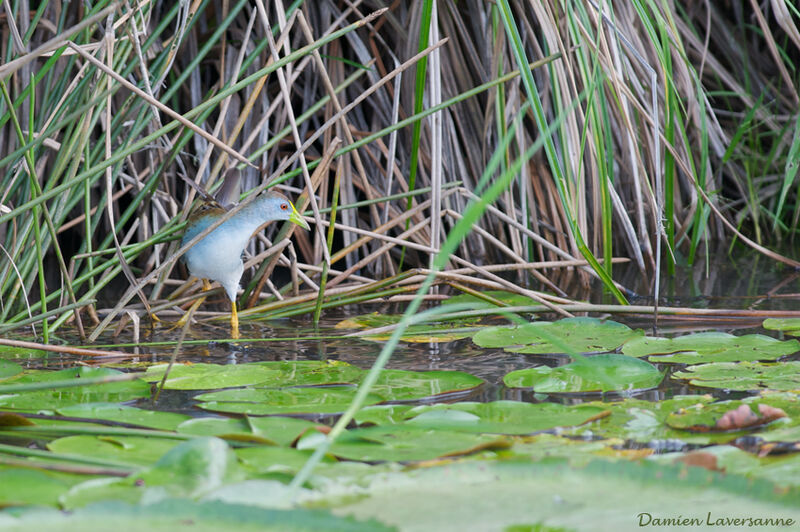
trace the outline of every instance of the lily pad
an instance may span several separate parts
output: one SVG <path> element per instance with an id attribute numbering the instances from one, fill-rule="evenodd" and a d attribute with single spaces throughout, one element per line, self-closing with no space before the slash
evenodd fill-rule
<path id="1" fill-rule="evenodd" d="M 206 393 L 194 398 L 203 402 L 198 407 L 211 411 L 253 415 L 294 414 L 330 414 L 343 412 L 349 405 L 355 396 L 356 390 L 355 386 L 327 386 L 325 387 L 305 387 L 274 389 L 245 388 Z M 373 404 L 384 401 L 383 397 L 370 393 L 365 400 L 365 404 Z"/>
<path id="2" fill-rule="evenodd" d="M 2 345 L 0 348 L 0 359 L 13 359 L 20 360 L 46 357 L 49 353 L 43 350 L 28 348 L 24 348 Z"/>
<path id="3" fill-rule="evenodd" d="M 28 505 L 57 505 L 59 497 L 73 485 L 85 481 L 85 475 L 72 475 L 26 468 L 11 468 L 4 466 L 0 468 L 0 504 L 4 508 L 8 507 Z"/>
<path id="4" fill-rule="evenodd" d="M 149 396 L 151 391 L 149 384 L 139 379 L 129 381 L 123 381 L 56 389 L 25 392 L 0 396 L 0 407 L 27 411 L 36 410 L 56 409 L 75 404 L 105 402 L 122 402 Z M 121 372 L 107 368 L 94 368 L 79 366 L 79 367 L 56 371 L 32 370 L 12 379 L 8 383 L 16 384 L 50 382 L 86 378 L 119 376 Z"/>
<path id="5" fill-rule="evenodd" d="M 741 434 L 736 432 L 693 432 L 672 428 L 666 422 L 667 418 L 675 412 L 712 402 L 714 398 L 709 395 L 683 395 L 655 402 L 630 398 L 615 402 L 592 402 L 583 404 L 604 407 L 611 411 L 611 415 L 602 418 L 591 423 L 564 430 L 562 434 L 587 438 L 623 439 L 650 445 L 653 449 L 670 450 L 682 449 L 687 445 L 703 445 L 729 442 Z"/>
<path id="6" fill-rule="evenodd" d="M 528 457 L 534 460 L 539 460 L 556 457 L 567 459 L 571 465 L 584 465 L 590 461 L 599 457 L 619 459 L 641 458 L 642 454 L 639 449 L 634 455 L 630 449 L 613 449 L 612 446 L 621 447 L 625 441 L 621 439 L 609 439 L 589 441 L 585 440 L 568 438 L 547 433 L 543 433 L 533 436 L 517 439 L 509 450 L 499 452 L 502 459 Z"/>
<path id="7" fill-rule="evenodd" d="M 800 486 L 800 454 L 796 453 L 774 456 L 760 457 L 730 445 L 719 445 L 703 448 L 701 452 L 712 457 L 717 470 L 723 471 L 727 474 L 740 475 L 753 479 L 762 479 L 776 484 L 776 490 Z M 690 453 L 670 453 L 661 455 L 654 455 L 648 460 L 659 462 L 673 463 L 681 461 Z"/>
<path id="8" fill-rule="evenodd" d="M 390 425 L 404 422 L 408 418 L 407 414 L 414 406 L 407 404 L 378 404 L 365 407 L 359 410 L 355 415 L 354 419 L 358 425 Z"/>
<path id="9" fill-rule="evenodd" d="M 800 409 L 796 401 L 787 401 L 780 398 L 766 398 L 755 397 L 744 400 L 721 401 L 707 404 L 696 404 L 673 412 L 667 416 L 666 423 L 672 428 L 697 432 L 710 432 L 741 431 L 757 429 L 778 419 L 787 418 L 787 413 L 784 408 L 791 414 L 795 416 L 800 415 Z"/>
<path id="10" fill-rule="evenodd" d="M 473 334 L 473 329 L 479 322 L 481 318 L 462 318 L 432 323 L 410 325 L 400 340 L 407 342 L 427 343 L 446 342 L 466 338 Z M 403 316 L 397 315 L 382 314 L 375 312 L 370 314 L 361 315 L 345 319 L 336 324 L 335 329 L 368 329 L 384 327 L 399 323 Z M 360 337 L 368 340 L 381 341 L 388 340 L 392 334 L 392 331 L 384 333 Z"/>
<path id="11" fill-rule="evenodd" d="M 652 337 L 643 337 L 630 340 L 621 348 L 624 354 L 637 357 L 650 356 L 650 361 L 662 363 L 683 363 L 687 364 L 707 362 L 724 362 L 773 360 L 800 351 L 800 344 L 797 340 L 781 341 L 767 336 L 756 334 L 737 336 L 720 332 L 703 332 L 674 338 Z"/>
<path id="12" fill-rule="evenodd" d="M 516 434 L 529 434 L 558 427 L 566 427 L 584 424 L 608 415 L 610 411 L 599 406 L 567 405 L 552 403 L 542 403 L 534 404 L 515 401 L 495 401 L 488 403 L 464 402 L 452 404 L 422 405 L 414 408 L 405 413 L 409 418 L 406 424 L 421 427 L 481 433 Z"/>
<path id="13" fill-rule="evenodd" d="M 447 394 L 472 390 L 483 384 L 483 380 L 466 372 L 437 370 L 429 371 L 382 370 L 371 391 L 387 400 L 395 401 L 410 400 L 415 400 L 439 396 Z"/>
<path id="14" fill-rule="evenodd" d="M 152 504 L 142 505 L 128 504 L 116 501 L 93 504 L 68 513 L 38 508 L 20 511 L 16 516 L 6 516 L 0 520 L 0 525 L 5 530 L 11 532 L 35 530 L 57 530 L 61 532 L 93 532 L 145 530 L 152 532 L 217 532 L 221 530 L 235 530 L 239 532 L 305 532 L 310 530 L 324 532 L 389 532 L 397 529 L 382 525 L 374 520 L 359 520 L 349 517 L 339 517 L 322 510 L 293 509 L 289 510 L 261 508 L 250 505 L 225 503 L 220 501 L 193 501 L 181 499 L 166 499 Z"/>
<path id="15" fill-rule="evenodd" d="M 506 385 L 512 387 L 530 387 L 536 392 L 547 393 L 601 392 L 644 389 L 656 387 L 663 379 L 663 374 L 654 366 L 645 361 L 623 355 L 613 354 L 604 354 L 581 358 L 563 366 L 552 368 L 544 366 L 514 371 L 506 375 L 503 380 Z"/>
<path id="16" fill-rule="evenodd" d="M 769 330 L 775 330 L 783 332 L 785 334 L 793 336 L 800 336 L 800 318 L 767 318 L 762 324 L 762 328 Z"/>
<path id="17" fill-rule="evenodd" d="M 713 363 L 690 366 L 683 371 L 677 372 L 671 375 L 675 378 L 689 380 L 691 385 L 730 390 L 744 391 L 764 389 L 781 390 L 800 390 L 800 362 L 796 361 L 779 363 L 742 362 L 736 363 Z"/>
<path id="18" fill-rule="evenodd" d="M 199 364 L 176 364 L 172 366 L 164 386 L 165 389 L 179 390 L 203 390 L 245 386 L 263 383 L 275 383 L 282 374 L 281 370 L 258 364 L 221 365 L 215 364 L 197 363 Z M 148 368 L 143 378 L 150 382 L 157 382 L 161 380 L 169 364 L 160 364 Z"/>
<path id="19" fill-rule="evenodd" d="M 219 438 L 200 437 L 182 442 L 176 442 L 151 465 L 127 477 L 118 479 L 112 478 L 91 480 L 73 487 L 61 500 L 64 507 L 70 509 L 101 500 L 116 499 L 128 502 L 155 502 L 169 496 L 197 497 L 218 488 L 224 484 L 241 479 L 242 473 L 235 456 L 229 446 Z"/>
<path id="20" fill-rule="evenodd" d="M 553 322 L 535 322 L 513 327 L 488 327 L 477 332 L 473 337 L 473 342 L 482 347 L 498 348 L 503 347 L 506 351 L 533 354 L 606 352 L 616 349 L 628 340 L 645 334 L 640 330 L 633 330 L 620 323 L 592 318 L 568 318 Z"/>
<path id="21" fill-rule="evenodd" d="M 370 462 L 393 461 L 417 461 L 464 455 L 484 449 L 495 448 L 507 448 L 511 443 L 504 437 L 443 430 L 396 426 L 380 426 L 348 430 L 332 444 L 329 450 L 331 454 L 344 459 Z M 313 435 L 310 439 L 301 439 L 302 448 L 314 448 L 309 442 L 321 441 L 320 437 Z"/>
<path id="22" fill-rule="evenodd" d="M 264 443 L 272 445 L 289 445 L 297 439 L 301 434 L 318 426 L 318 425 L 307 420 L 287 417 L 253 417 L 243 418 L 217 418 L 206 417 L 192 419 L 181 424 L 177 429 L 179 433 L 206 436 L 215 436 L 223 439 L 243 442 Z"/>
<path id="23" fill-rule="evenodd" d="M 15 376 L 22 372 L 22 367 L 18 364 L 4 359 L 0 359 L 0 380 Z"/>
<path id="24" fill-rule="evenodd" d="M 68 417 L 85 418 L 89 420 L 105 420 L 163 430 L 173 430 L 181 423 L 191 418 L 187 415 L 169 412 L 146 410 L 115 403 L 90 403 L 61 407 L 55 411 L 59 415 Z"/>
<path id="25" fill-rule="evenodd" d="M 262 446 L 247 447 L 235 449 L 235 453 L 241 463 L 252 472 L 262 474 L 293 475 L 302 468 L 314 451 L 308 450 L 300 450 L 289 447 Z M 335 458 L 326 455 L 321 462 L 334 464 L 338 462 Z"/>
<path id="26" fill-rule="evenodd" d="M 435 468 L 429 467 L 377 476 L 369 483 L 352 487 L 348 498 L 338 490 L 327 496 L 326 505 L 335 508 L 336 513 L 364 518 L 373 517 L 404 529 L 434 530 L 551 530 L 557 526 L 572 530 L 638 530 L 639 519 L 685 516 L 697 519 L 703 530 L 707 512 L 711 513 L 713 522 L 720 517 L 780 517 L 797 523 L 800 517 L 796 504 L 798 489 L 777 490 L 773 483 L 757 479 L 749 480 L 737 475 L 715 473 L 700 469 L 646 462 L 595 460 L 582 467 L 572 466 L 562 460 L 544 460 L 536 462 L 521 459 L 490 462 L 481 461 L 459 462 Z M 727 526 L 721 524 L 710 528 L 722 530 Z M 650 509 L 656 500 L 658 509 Z M 701 511 L 690 511 L 701 506 Z"/>
<path id="27" fill-rule="evenodd" d="M 180 443 L 180 440 L 139 436 L 105 436 L 75 435 L 56 439 L 47 445 L 48 449 L 52 452 L 78 456 L 88 456 L 122 464 L 135 465 L 150 465 L 154 463 L 168 451 Z"/>

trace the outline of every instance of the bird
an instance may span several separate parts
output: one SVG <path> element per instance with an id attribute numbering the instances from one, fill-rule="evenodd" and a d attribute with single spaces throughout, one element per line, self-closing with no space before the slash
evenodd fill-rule
<path id="1" fill-rule="evenodd" d="M 238 317 L 236 302 L 237 291 L 244 269 L 242 254 L 254 233 L 267 222 L 283 220 L 296 224 L 304 229 L 309 231 L 309 226 L 286 196 L 274 191 L 268 191 L 255 199 L 224 222 L 186 251 L 183 258 L 190 274 L 201 279 L 205 292 L 211 288 L 209 280 L 218 282 L 224 289 L 231 303 L 231 334 L 234 339 L 239 339 Z M 189 216 L 187 227 L 181 241 L 182 247 L 205 230 L 229 210 L 217 203 L 205 201 L 198 209 Z M 178 323 L 179 326 L 185 324 L 185 320 L 204 301 L 204 297 L 197 300 L 190 309 Z"/>

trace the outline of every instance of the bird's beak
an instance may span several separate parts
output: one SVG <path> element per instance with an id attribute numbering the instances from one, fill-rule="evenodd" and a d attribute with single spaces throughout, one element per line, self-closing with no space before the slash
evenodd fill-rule
<path id="1" fill-rule="evenodd" d="M 296 224 L 306 230 L 311 230 L 308 224 L 297 211 L 292 204 L 292 213 L 290 214 L 289 221 Z"/>

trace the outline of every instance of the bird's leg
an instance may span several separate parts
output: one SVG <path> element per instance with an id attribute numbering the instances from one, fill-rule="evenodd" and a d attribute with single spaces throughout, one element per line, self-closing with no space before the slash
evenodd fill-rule
<path id="1" fill-rule="evenodd" d="M 197 309 L 205 300 L 207 296 L 202 296 L 195 300 L 191 306 L 177 322 L 174 328 L 179 328 L 185 326 L 188 321 L 193 314 Z M 203 291 L 206 292 L 210 290 L 211 286 L 210 282 L 206 279 L 202 279 L 203 287 Z"/>
<path id="2" fill-rule="evenodd" d="M 237 309 L 236 301 L 232 299 L 231 304 L 231 337 L 234 339 L 239 339 L 239 325 Z"/>

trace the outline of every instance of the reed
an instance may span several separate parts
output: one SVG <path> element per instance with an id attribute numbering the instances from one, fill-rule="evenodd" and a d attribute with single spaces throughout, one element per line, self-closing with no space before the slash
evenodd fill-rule
<path id="1" fill-rule="evenodd" d="M 214 193 L 225 168 L 237 164 L 243 171 L 243 201 L 271 185 L 303 198 L 316 227 L 292 246 L 266 252 L 278 235 L 271 228 L 247 250 L 263 266 L 249 274 L 243 316 L 258 318 L 303 314 L 379 298 L 407 299 L 410 288 L 401 272 L 427 272 L 468 208 L 513 167 L 517 171 L 492 204 L 486 204 L 433 279 L 445 295 L 454 289 L 453 270 L 460 285 L 501 286 L 529 293 L 534 289 L 580 298 L 574 288 L 598 281 L 622 304 L 628 294 L 615 275 L 615 258 L 630 258 L 645 279 L 658 279 L 662 261 L 670 271 L 677 256 L 695 262 L 712 240 L 740 241 L 792 266 L 799 264 L 768 249 L 797 231 L 798 91 L 794 68 L 800 49 L 797 12 L 789 3 L 749 4 L 738 18 L 710 4 L 633 2 L 422 1 L 381 10 L 382 3 L 246 2 L 136 3 L 102 0 L 91 5 L 52 1 L 29 13 L 24 2 L 9 1 L 0 69 L 0 318 L 4 333 L 25 326 L 46 338 L 70 322 L 82 336 L 94 341 L 126 311 L 142 314 L 192 300 L 178 261 L 178 239 L 199 187 Z M 543 152 L 524 156 L 538 142 Z M 327 153 L 334 159 L 319 168 Z"/>

